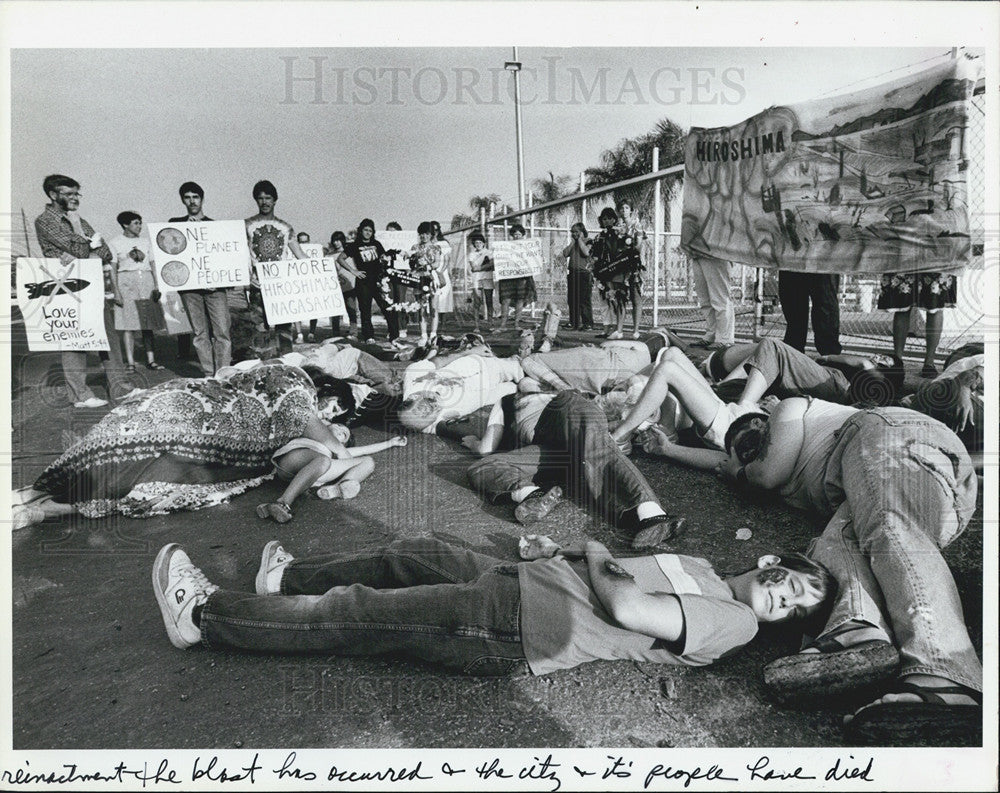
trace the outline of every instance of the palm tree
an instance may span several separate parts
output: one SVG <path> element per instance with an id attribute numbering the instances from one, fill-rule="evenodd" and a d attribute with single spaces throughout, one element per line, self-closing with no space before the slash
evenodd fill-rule
<path id="1" fill-rule="evenodd" d="M 532 191 L 538 203 L 544 203 L 555 200 L 569 194 L 574 179 L 568 175 L 555 176 L 552 171 L 548 171 L 548 179 L 532 179 Z M 554 216 L 559 213 L 559 210 L 544 210 L 542 214 L 543 225 L 553 225 Z"/>
<path id="2" fill-rule="evenodd" d="M 683 163 L 686 132 L 667 117 L 660 120 L 650 132 L 634 138 L 625 138 L 614 147 L 602 152 L 600 166 L 588 170 L 590 186 L 609 185 L 633 177 L 649 173 L 652 165 L 652 151 L 654 147 L 659 147 L 659 165 L 661 169 L 673 165 Z M 682 180 L 678 177 L 664 180 L 664 189 L 668 198 L 679 186 Z"/>

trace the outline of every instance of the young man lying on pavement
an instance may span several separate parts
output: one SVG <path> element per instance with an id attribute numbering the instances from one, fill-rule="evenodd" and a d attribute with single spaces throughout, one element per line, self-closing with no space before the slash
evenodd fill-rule
<path id="1" fill-rule="evenodd" d="M 695 666 L 706 665 L 739 649 L 755 636 L 759 624 L 822 616 L 836 594 L 837 583 L 824 567 L 799 555 L 761 557 L 756 568 L 724 580 L 702 559 L 670 554 L 615 559 L 601 542 L 586 542 L 580 561 L 571 561 L 564 555 L 513 564 L 430 538 L 407 538 L 368 551 L 295 559 L 274 540 L 265 546 L 255 584 L 256 595 L 222 589 L 210 583 L 177 543 L 165 545 L 153 566 L 153 587 L 170 641 L 180 649 L 203 643 L 206 647 L 277 653 L 315 652 L 349 656 L 396 655 L 473 675 L 504 675 L 527 668 L 536 676 L 590 661 L 623 659 Z"/>

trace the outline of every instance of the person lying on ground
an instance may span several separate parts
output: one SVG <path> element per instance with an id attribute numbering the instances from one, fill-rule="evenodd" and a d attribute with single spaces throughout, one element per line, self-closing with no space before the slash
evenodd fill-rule
<path id="1" fill-rule="evenodd" d="M 720 450 L 728 427 L 736 417 L 758 408 L 759 401 L 767 395 L 781 399 L 793 396 L 810 396 L 838 403 L 889 404 L 899 392 L 903 382 L 888 367 L 887 360 L 861 359 L 839 362 L 837 367 L 820 365 L 801 352 L 780 341 L 765 339 L 756 344 L 733 345 L 725 350 L 714 352 L 699 369 L 675 347 L 667 351 L 656 365 L 643 392 L 629 414 L 612 432 L 616 442 L 627 446 L 633 433 L 644 421 L 657 420 L 671 438 L 676 439 L 678 430 L 693 426 L 706 446 Z M 733 393 L 734 388 L 713 387 L 703 378 L 704 373 L 723 384 L 729 383 L 739 390 L 740 377 L 745 374 L 745 381 L 735 402 L 725 402 L 719 392 Z M 844 370 L 852 373 L 849 379 Z"/>
<path id="2" fill-rule="evenodd" d="M 725 453 L 702 449 L 702 458 L 685 460 L 699 468 L 715 471 L 745 489 L 776 492 L 792 507 L 818 513 L 829 521 L 807 555 L 831 569 L 842 589 L 822 632 L 797 655 L 774 661 L 765 668 L 765 683 L 780 699 L 799 702 L 811 696 L 839 696 L 896 677 L 881 696 L 846 719 L 850 736 L 872 742 L 908 745 L 923 741 L 974 741 L 982 726 L 982 667 L 969 637 L 956 584 L 940 551 L 964 531 L 976 507 L 977 479 L 968 454 L 957 436 L 940 422 L 909 409 L 894 407 L 860 410 L 804 397 L 782 400 L 769 416 L 749 413 L 736 420 L 725 435 Z M 670 441 L 660 432 L 646 445 L 647 451 L 672 457 Z"/>
<path id="3" fill-rule="evenodd" d="M 670 554 L 615 559 L 603 544 L 587 541 L 581 562 L 561 557 L 513 564 L 430 538 L 408 538 L 371 550 L 295 559 L 276 540 L 265 545 L 255 583 L 256 595 L 222 589 L 210 583 L 177 543 L 162 547 L 153 566 L 153 588 L 170 642 L 178 649 L 202 643 L 207 647 L 269 653 L 319 653 L 343 656 L 397 656 L 471 675 L 494 676 L 529 671 L 538 676 L 596 660 L 631 660 L 700 667 L 735 652 L 757 635 L 758 623 L 781 623 L 823 614 L 836 590 L 836 582 L 823 567 L 798 555 L 762 557 L 755 568 L 726 579 L 717 575 L 707 560 Z"/>
<path id="4" fill-rule="evenodd" d="M 513 412 L 504 410 L 502 403 L 495 406 L 482 439 L 471 434 L 463 439 L 463 445 L 485 458 L 470 466 L 466 474 L 477 491 L 491 502 L 508 501 L 513 503 L 515 519 L 527 526 L 546 517 L 559 502 L 565 491 L 634 536 L 633 548 L 654 547 L 672 539 L 680 529 L 683 520 L 666 514 L 655 492 L 641 473 L 624 455 L 610 437 L 605 413 L 593 400 L 578 392 L 566 390 L 556 393 L 521 394 L 516 400 Z M 505 431 L 513 436 L 512 450 L 496 453 Z"/>
<path id="5" fill-rule="evenodd" d="M 282 523 L 290 521 L 293 516 L 291 506 L 300 495 L 311 488 L 317 488 L 317 496 L 323 500 L 355 498 L 360 491 L 361 483 L 374 472 L 374 461 L 370 455 L 393 447 L 406 445 L 408 440 L 400 435 L 374 444 L 349 448 L 350 430 L 342 424 L 328 424 L 317 418 L 306 426 L 303 436 L 292 440 L 276 451 L 272 457 L 277 477 L 289 483 L 281 496 L 275 502 L 259 504 L 256 509 L 258 517 Z"/>
<path id="6" fill-rule="evenodd" d="M 174 379 L 129 396 L 44 470 L 31 489 L 23 492 L 14 517 L 16 529 L 45 519 L 78 513 L 94 518 L 116 513 L 131 517 L 147 517 L 182 509 L 193 510 L 215 505 L 272 477 L 271 455 L 291 440 L 303 436 L 309 426 L 319 423 L 315 386 L 300 368 L 268 363 L 246 371 L 234 370 L 225 378 Z"/>
<path id="7" fill-rule="evenodd" d="M 946 360 L 944 369 L 935 379 L 922 381 L 915 393 L 904 398 L 901 404 L 937 419 L 950 427 L 961 439 L 969 452 L 977 472 L 982 473 L 984 464 L 984 373 L 985 356 L 982 343 L 972 343 L 956 350 Z"/>
<path id="8" fill-rule="evenodd" d="M 574 389 L 596 394 L 627 382 L 630 377 L 647 368 L 659 352 L 670 345 L 669 332 L 656 328 L 645 341 L 606 341 L 599 347 L 583 347 L 535 353 L 523 357 L 497 358 L 484 343 L 465 351 L 410 364 L 405 371 L 403 381 L 403 401 L 398 414 L 400 422 L 407 428 L 426 433 L 436 433 L 443 422 L 466 417 L 483 407 L 492 406 L 505 396 L 515 392 L 520 381 L 528 375 L 550 390 Z"/>

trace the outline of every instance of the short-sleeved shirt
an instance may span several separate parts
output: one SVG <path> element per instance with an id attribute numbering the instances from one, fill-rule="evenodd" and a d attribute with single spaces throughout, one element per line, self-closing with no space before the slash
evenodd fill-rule
<path id="1" fill-rule="evenodd" d="M 735 599 L 729 587 L 704 559 L 671 554 L 617 559 L 644 592 L 675 594 L 684 616 L 683 641 L 671 643 L 619 627 L 605 609 L 591 586 L 586 561 L 570 562 L 561 557 L 519 564 L 522 644 L 530 670 L 537 675 L 574 667 L 593 660 L 632 660 L 691 666 L 704 666 L 739 649 L 757 635 L 757 620 L 751 608 Z"/>
<path id="2" fill-rule="evenodd" d="M 381 261 L 381 257 L 385 255 L 385 249 L 379 241 L 374 238 L 366 243 L 358 239 L 345 245 L 345 253 L 352 258 L 357 268 L 368 274 L 380 274 L 384 266 Z"/>
<path id="3" fill-rule="evenodd" d="M 138 237 L 129 237 L 123 234 L 117 236 L 108 241 L 108 245 L 114 257 L 118 273 L 133 271 L 146 272 L 151 271 L 153 259 L 150 240 L 148 234 L 143 233 Z M 129 253 L 134 249 L 141 251 L 144 257 L 141 261 L 136 261 Z"/>
<path id="4" fill-rule="evenodd" d="M 504 396 L 514 393 L 517 381 L 523 377 L 523 372 L 517 359 L 506 359 L 471 354 L 462 356 L 437 369 L 432 361 L 421 361 L 410 364 L 404 371 L 402 393 L 404 401 L 420 392 L 431 392 L 439 398 L 442 412 L 439 420 L 466 416 L 485 406 L 494 404 Z M 436 429 L 436 423 L 424 429 L 424 433 L 433 434 Z"/>
<path id="5" fill-rule="evenodd" d="M 263 262 L 276 261 L 292 258 L 288 244 L 290 240 L 294 239 L 294 231 L 292 226 L 286 222 L 275 217 L 269 218 L 261 218 L 253 217 L 245 221 L 249 247 L 251 256 L 254 262 Z"/>

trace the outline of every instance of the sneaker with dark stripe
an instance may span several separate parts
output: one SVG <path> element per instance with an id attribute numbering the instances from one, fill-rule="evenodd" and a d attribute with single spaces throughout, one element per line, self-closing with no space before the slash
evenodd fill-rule
<path id="1" fill-rule="evenodd" d="M 676 538 L 680 534 L 685 518 L 663 514 L 642 519 L 638 522 L 637 531 L 632 542 L 633 549 L 652 548 Z"/>
<path id="2" fill-rule="evenodd" d="M 528 525 L 536 522 L 547 516 L 562 499 L 562 489 L 557 485 L 544 492 L 540 489 L 534 491 L 518 504 L 515 510 L 515 517 L 521 524 Z"/>

